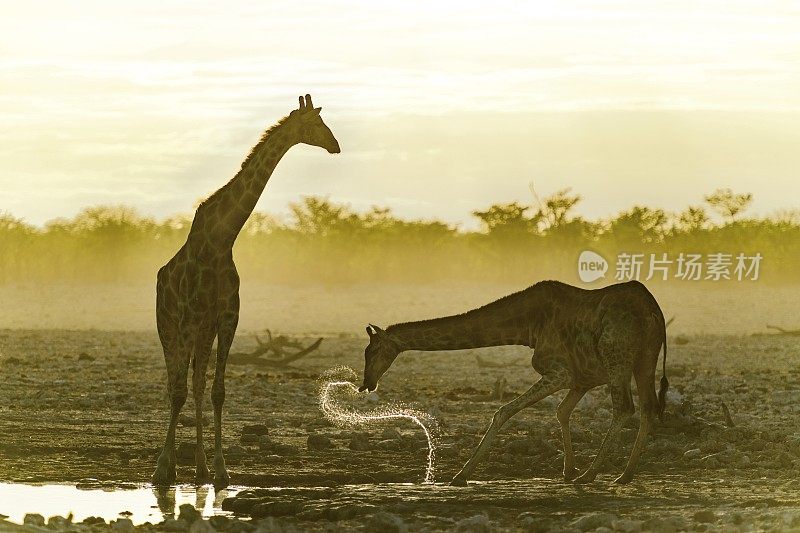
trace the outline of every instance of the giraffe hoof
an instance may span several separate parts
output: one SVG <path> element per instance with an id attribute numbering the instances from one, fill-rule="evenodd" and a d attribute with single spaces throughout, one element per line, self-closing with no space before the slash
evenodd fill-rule
<path id="1" fill-rule="evenodd" d="M 151 478 L 151 483 L 155 486 L 168 486 L 174 484 L 176 477 L 176 471 L 175 464 L 170 462 L 169 458 L 160 456 L 158 460 L 157 466 Z"/>
<path id="2" fill-rule="evenodd" d="M 461 474 L 457 474 L 453 479 L 450 484 L 450 486 L 466 487 L 468 484 L 467 478 Z"/>
<path id="3" fill-rule="evenodd" d="M 213 483 L 215 490 L 220 490 L 226 488 L 230 484 L 230 480 L 227 472 L 223 472 L 220 474 L 215 474 Z"/>
<path id="4" fill-rule="evenodd" d="M 596 474 L 587 472 L 582 475 L 575 478 L 572 482 L 576 484 L 587 484 L 592 482 L 596 479 Z"/>
<path id="5" fill-rule="evenodd" d="M 619 484 L 626 484 L 630 483 L 633 477 L 632 475 L 624 474 L 624 473 L 614 480 L 614 483 Z"/>

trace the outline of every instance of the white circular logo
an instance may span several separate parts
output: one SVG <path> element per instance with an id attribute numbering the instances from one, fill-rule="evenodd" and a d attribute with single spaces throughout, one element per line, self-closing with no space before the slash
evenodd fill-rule
<path id="1" fill-rule="evenodd" d="M 592 282 L 604 277 L 608 269 L 608 262 L 600 255 L 592 251 L 586 250 L 580 254 L 578 261 L 578 275 L 582 282 Z"/>

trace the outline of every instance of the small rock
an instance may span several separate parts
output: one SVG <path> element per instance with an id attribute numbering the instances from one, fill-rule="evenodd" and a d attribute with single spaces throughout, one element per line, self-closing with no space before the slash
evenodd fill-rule
<path id="1" fill-rule="evenodd" d="M 368 533 L 404 533 L 408 531 L 408 525 L 404 522 L 402 518 L 394 514 L 387 512 L 381 512 L 374 515 L 367 521 L 365 531 Z"/>
<path id="2" fill-rule="evenodd" d="M 30 525 L 44 527 L 45 523 L 45 519 L 41 514 L 35 513 L 29 513 L 24 516 L 23 523 L 25 525 Z"/>
<path id="3" fill-rule="evenodd" d="M 247 455 L 247 450 L 239 445 L 231 445 L 226 452 L 226 456 L 239 458 L 243 457 Z"/>
<path id="4" fill-rule="evenodd" d="M 188 531 L 190 533 L 216 533 L 216 529 L 207 521 L 200 519 L 192 523 Z"/>
<path id="5" fill-rule="evenodd" d="M 386 427 L 381 433 L 381 439 L 399 439 L 403 437 L 400 431 L 395 428 Z"/>
<path id="6" fill-rule="evenodd" d="M 185 523 L 190 524 L 201 518 L 201 513 L 192 505 L 187 503 L 180 505 L 179 509 L 179 513 L 178 520 L 184 521 Z"/>
<path id="7" fill-rule="evenodd" d="M 683 454 L 683 458 L 687 460 L 692 460 L 700 457 L 702 453 L 702 451 L 698 448 L 694 448 L 696 449 L 691 449 L 687 451 Z"/>
<path id="8" fill-rule="evenodd" d="M 244 445 L 248 445 L 259 444 L 260 440 L 260 436 L 255 434 L 247 433 L 243 433 L 240 438 L 240 443 Z"/>
<path id="9" fill-rule="evenodd" d="M 160 525 L 160 529 L 167 531 L 175 532 L 179 532 L 186 531 L 189 525 L 184 521 L 171 518 L 166 518 Z"/>
<path id="10" fill-rule="evenodd" d="M 195 443 L 183 442 L 178 445 L 176 452 L 176 459 L 178 465 L 195 465 Z"/>
<path id="11" fill-rule="evenodd" d="M 333 443 L 330 438 L 326 436 L 318 434 L 312 434 L 308 436 L 307 445 L 310 450 L 325 450 L 330 449 L 334 447 Z"/>
<path id="12" fill-rule="evenodd" d="M 711 523 L 716 522 L 717 519 L 715 513 L 711 510 L 702 510 L 694 513 L 693 517 L 696 522 L 703 523 Z"/>
<path id="13" fill-rule="evenodd" d="M 356 451 L 365 451 L 370 449 L 370 445 L 369 438 L 366 434 L 355 434 L 350 440 L 348 445 L 349 449 Z"/>
<path id="14" fill-rule="evenodd" d="M 131 520 L 127 518 L 120 518 L 113 522 L 112 529 L 119 532 L 130 532 L 134 531 L 134 526 Z"/>
<path id="15" fill-rule="evenodd" d="M 209 524 L 216 530 L 226 530 L 232 520 L 226 516 L 222 516 L 218 515 L 219 516 L 213 516 L 208 519 Z"/>
<path id="16" fill-rule="evenodd" d="M 303 502 L 297 501 L 268 501 L 255 504 L 250 511 L 251 516 L 255 518 L 273 516 L 286 516 L 295 515 L 303 510 L 304 506 Z"/>
<path id="17" fill-rule="evenodd" d="M 636 533 L 642 530 L 642 520 L 619 519 L 612 521 L 612 528 L 616 531 L 620 531 L 624 533 Z"/>
<path id="18" fill-rule="evenodd" d="M 615 515 L 608 513 L 597 513 L 593 513 L 582 516 L 570 523 L 571 526 L 583 531 L 587 531 L 596 529 L 600 527 L 606 527 L 611 528 L 613 521 L 617 519 Z"/>
<path id="19" fill-rule="evenodd" d="M 47 527 L 51 529 L 62 530 L 66 529 L 72 525 L 72 520 L 73 516 L 71 514 L 66 518 L 62 516 L 56 515 L 50 517 L 47 522 Z"/>
<path id="20" fill-rule="evenodd" d="M 517 520 L 521 528 L 528 533 L 545 533 L 554 529 L 554 525 L 552 519 L 542 517 L 530 512 L 524 512 L 517 515 Z"/>
<path id="21" fill-rule="evenodd" d="M 183 413 L 179 415 L 179 422 L 182 426 L 187 427 L 196 427 L 196 421 L 195 417 Z"/>
<path id="22" fill-rule="evenodd" d="M 251 434 L 260 436 L 262 435 L 266 435 L 270 432 L 267 426 L 263 424 L 253 424 L 251 425 L 247 425 L 243 426 L 242 430 L 242 434 Z"/>
<path id="23" fill-rule="evenodd" d="M 490 533 L 492 529 L 490 519 L 485 515 L 476 515 L 471 517 L 465 518 L 455 523 L 455 532 L 474 533 Z"/>

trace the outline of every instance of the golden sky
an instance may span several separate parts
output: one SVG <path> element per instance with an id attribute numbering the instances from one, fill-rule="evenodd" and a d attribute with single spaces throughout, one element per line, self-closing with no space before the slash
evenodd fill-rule
<path id="1" fill-rule="evenodd" d="M 88 204 L 126 203 L 156 217 L 190 211 L 195 202 L 229 180 L 261 132 L 293 108 L 298 94 L 310 91 L 343 148 L 339 157 L 306 146 L 293 149 L 280 164 L 258 208 L 279 214 L 302 195 L 323 195 L 361 210 L 376 203 L 409 217 L 438 217 L 470 227 L 469 212 L 494 202 L 531 201 L 530 182 L 544 195 L 569 185 L 585 197 L 579 211 L 589 217 L 605 216 L 637 203 L 678 211 L 719 186 L 755 193 L 754 214 L 798 207 L 800 155 L 800 5 L 793 2 L 639 2 L 326 2 L 144 2 L 0 2 L 0 208 L 37 225 L 56 216 L 70 216 Z"/>

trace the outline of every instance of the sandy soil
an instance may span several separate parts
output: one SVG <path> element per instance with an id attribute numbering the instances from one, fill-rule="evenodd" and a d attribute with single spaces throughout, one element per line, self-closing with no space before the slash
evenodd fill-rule
<path id="1" fill-rule="evenodd" d="M 525 288 L 526 284 L 474 283 L 458 282 L 427 285 L 363 283 L 359 285 L 329 286 L 312 285 L 294 286 L 254 283 L 244 279 L 241 290 L 242 309 L 239 326 L 242 331 L 260 330 L 267 327 L 280 331 L 307 334 L 314 332 L 333 334 L 348 332 L 361 333 L 368 322 L 386 326 L 392 323 L 429 318 L 463 312 Z M 154 306 L 154 281 L 140 284 L 71 285 L 57 284 L 0 285 L 0 328 L 27 329 L 87 329 L 152 331 L 155 327 Z M 700 282 L 648 283 L 648 287 L 655 294 L 666 316 L 677 318 L 669 330 L 673 334 L 699 334 L 704 333 L 735 334 L 764 332 L 766 324 L 788 327 L 800 327 L 800 320 L 795 317 L 800 294 L 800 285 L 770 285 L 757 281 L 724 283 Z"/>
<path id="2" fill-rule="evenodd" d="M 316 530 L 364 528 L 383 531 L 459 529 L 464 531 L 569 529 L 638 531 L 791 529 L 800 527 L 800 433 L 797 428 L 800 400 L 799 337 L 684 335 L 670 338 L 668 369 L 672 385 L 667 418 L 642 458 L 639 477 L 629 487 L 612 486 L 611 481 L 621 470 L 639 422 L 632 417 L 622 434 L 624 448 L 613 456 L 608 472 L 586 488 L 561 481 L 561 441 L 554 412 L 557 396 L 523 412 L 508 423 L 493 453 L 475 474 L 476 484 L 464 489 L 388 483 L 418 483 L 423 479 L 426 451 L 423 437 L 414 425 L 400 423 L 359 429 L 339 428 L 324 420 L 317 406 L 318 376 L 336 364 L 361 369 L 365 339 L 340 336 L 326 338 L 319 351 L 283 370 L 236 364 L 229 367 L 224 433 L 233 484 L 281 489 L 244 491 L 224 505 L 244 516 L 267 517 L 269 528 Z M 40 330 L 0 330 L 0 481 L 77 483 L 86 478 L 128 483 L 146 482 L 153 469 L 165 428 L 167 412 L 162 355 L 155 332 Z M 500 401 L 489 396 L 498 378 L 507 379 L 507 399 L 525 390 L 536 377 L 524 348 L 500 348 L 475 351 L 402 354 L 382 381 L 376 404 L 364 399 L 364 409 L 399 400 L 434 414 L 440 420 L 435 481 L 447 482 L 472 452 Z M 603 387 L 585 397 L 573 416 L 573 437 L 580 466 L 587 466 L 608 424 L 610 403 Z M 191 461 L 194 428 L 180 427 L 179 481 L 193 480 Z M 489 369 L 477 367 L 475 354 L 515 366 Z M 255 342 L 246 334 L 238 336 L 233 350 L 250 351 Z M 265 424 L 267 435 L 243 437 L 247 426 Z M 735 426 L 725 424 L 722 401 L 728 406 Z M 206 450 L 212 450 L 211 430 L 206 432 Z M 195 412 L 190 398 L 184 413 Z"/>

